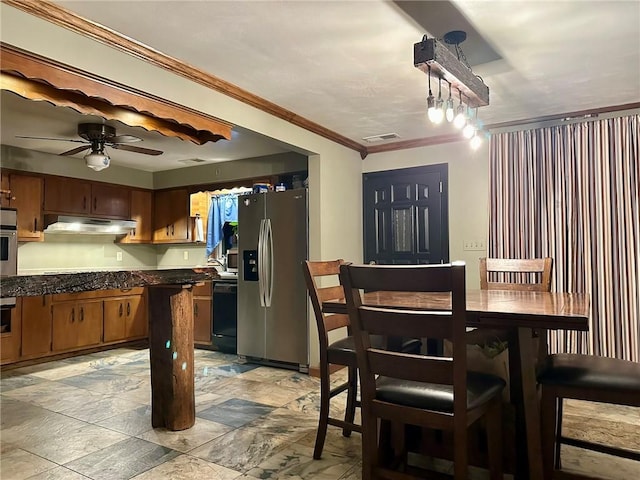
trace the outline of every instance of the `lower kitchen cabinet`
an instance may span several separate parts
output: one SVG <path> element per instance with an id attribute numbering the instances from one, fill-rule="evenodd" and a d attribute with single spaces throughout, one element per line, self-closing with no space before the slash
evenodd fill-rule
<path id="1" fill-rule="evenodd" d="M 97 348 L 118 343 L 146 339 L 148 334 L 148 306 L 146 289 L 141 286 L 129 289 L 121 290 L 94 291 L 18 298 L 16 308 L 6 310 L 2 322 L 3 327 L 0 363 L 5 364 L 48 357 L 58 354 Z"/>
<path id="2" fill-rule="evenodd" d="M 20 299 L 18 299 L 14 308 L 4 308 L 0 310 L 1 317 L 0 322 L 1 329 L 0 336 L 0 364 L 10 363 L 15 361 L 19 358 L 20 352 L 21 326 L 20 318 L 21 304 Z"/>
<path id="3" fill-rule="evenodd" d="M 102 340 L 103 322 L 103 309 L 102 301 L 89 301 L 85 302 L 66 302 L 52 305 L 52 350 L 58 352 L 83 347 L 87 347 L 100 344 Z"/>
<path id="4" fill-rule="evenodd" d="M 22 331 L 23 329 L 22 342 L 22 348 L 21 353 L 22 357 L 31 357 L 50 354 L 52 345 L 52 325 L 51 296 L 39 296 L 35 297 L 23 297 L 21 300 Z"/>
<path id="5" fill-rule="evenodd" d="M 193 305 L 194 327 L 194 343 L 202 345 L 212 345 L 212 282 L 206 282 L 202 285 L 193 287 Z"/>
<path id="6" fill-rule="evenodd" d="M 148 331 L 146 295 L 137 295 L 120 298 L 110 299 L 104 301 L 104 342 L 110 342 L 122 340 L 127 340 L 145 337 Z"/>

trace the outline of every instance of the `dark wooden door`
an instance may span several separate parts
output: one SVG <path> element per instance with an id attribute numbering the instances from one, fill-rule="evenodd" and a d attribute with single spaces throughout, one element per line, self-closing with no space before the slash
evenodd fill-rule
<path id="1" fill-rule="evenodd" d="M 445 263 L 449 261 L 448 235 L 447 164 L 439 164 L 426 166 L 363 174 L 364 240 L 364 258 L 367 263 L 374 262 L 378 264 L 412 264 Z"/>

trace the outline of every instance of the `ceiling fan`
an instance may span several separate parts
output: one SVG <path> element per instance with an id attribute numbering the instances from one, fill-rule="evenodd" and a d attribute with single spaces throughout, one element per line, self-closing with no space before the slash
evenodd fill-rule
<path id="1" fill-rule="evenodd" d="M 110 162 L 110 158 L 105 151 L 106 146 L 115 149 L 124 150 L 147 155 L 159 155 L 163 153 L 162 151 L 130 145 L 128 144 L 142 141 L 141 138 L 131 135 L 121 135 L 117 136 L 115 128 L 109 125 L 94 123 L 79 123 L 77 132 L 81 139 L 69 139 L 42 137 L 24 136 L 17 136 L 17 138 L 60 141 L 82 143 L 83 145 L 58 154 L 64 156 L 73 155 L 84 151 L 90 149 L 90 152 L 84 156 L 85 161 L 88 167 L 98 171 L 108 167 Z"/>

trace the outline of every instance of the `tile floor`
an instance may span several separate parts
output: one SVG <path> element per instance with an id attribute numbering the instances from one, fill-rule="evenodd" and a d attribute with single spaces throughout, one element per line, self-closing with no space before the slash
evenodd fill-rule
<path id="1" fill-rule="evenodd" d="M 330 426 L 322 460 L 314 461 L 312 455 L 317 420 L 319 383 L 316 379 L 294 371 L 237 363 L 235 356 L 196 349 L 196 425 L 187 431 L 175 432 L 151 428 L 148 350 L 123 348 L 11 370 L 3 371 L 0 387 L 0 479 L 5 480 L 102 480 L 131 479 L 142 480 L 184 479 L 233 480 L 278 479 L 351 480 L 360 479 L 360 437 L 343 438 L 339 429 Z M 578 422 L 602 414 L 602 430 L 615 437 L 607 420 L 623 425 L 622 442 L 640 450 L 640 415 L 637 411 L 574 403 L 566 408 L 569 421 Z M 596 473 L 603 478 L 620 479 L 640 478 L 640 463 L 588 453 L 584 454 L 568 447 L 562 451 L 565 467 Z M 472 477 L 483 478 L 485 472 L 475 469 Z M 340 406 L 335 406 L 335 415 L 339 415 Z"/>

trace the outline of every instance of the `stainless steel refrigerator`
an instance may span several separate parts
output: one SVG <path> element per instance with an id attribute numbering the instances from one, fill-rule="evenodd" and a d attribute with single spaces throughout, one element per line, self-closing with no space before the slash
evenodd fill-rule
<path id="1" fill-rule="evenodd" d="M 271 192 L 241 196 L 238 200 L 238 245 L 240 260 L 238 275 L 238 306 L 237 347 L 238 355 L 249 361 L 281 364 L 286 367 L 307 371 L 309 362 L 307 296 L 302 264 L 308 254 L 307 189 L 294 189 L 280 192 Z"/>

